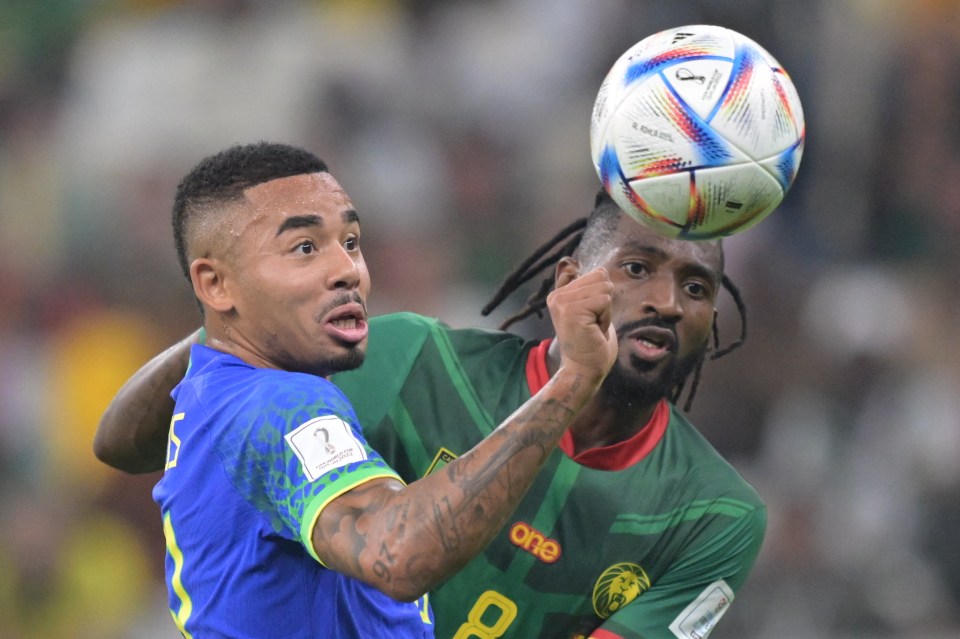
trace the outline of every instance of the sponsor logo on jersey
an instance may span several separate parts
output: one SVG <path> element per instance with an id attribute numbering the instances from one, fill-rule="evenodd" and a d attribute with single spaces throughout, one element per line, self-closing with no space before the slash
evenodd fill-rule
<path id="1" fill-rule="evenodd" d="M 596 582 L 593 593 L 593 602 L 594 610 L 599 617 L 605 619 L 633 601 L 651 586 L 651 581 L 642 567 L 633 563 L 624 562 L 612 565 L 603 572 Z"/>
<path id="2" fill-rule="evenodd" d="M 509 531 L 508 537 L 511 543 L 535 556 L 539 560 L 549 564 L 555 563 L 561 555 L 561 547 L 558 541 L 548 538 L 542 533 L 528 524 L 521 521 L 513 524 Z"/>
<path id="3" fill-rule="evenodd" d="M 449 450 L 443 447 L 441 447 L 435 456 L 431 464 L 425 472 L 424 476 L 428 475 L 436 471 L 441 469 L 446 465 L 459 457 Z"/>
<path id="4" fill-rule="evenodd" d="M 706 639 L 727 610 L 734 597 L 734 593 L 727 583 L 721 579 L 710 584 L 691 604 L 686 607 L 674 621 L 670 624 L 669 628 L 678 639 Z"/>

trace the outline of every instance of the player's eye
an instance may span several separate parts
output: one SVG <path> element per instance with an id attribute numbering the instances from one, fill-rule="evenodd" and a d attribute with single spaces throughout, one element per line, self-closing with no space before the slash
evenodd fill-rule
<path id="1" fill-rule="evenodd" d="M 312 240 L 305 240 L 297 244 L 294 251 L 306 255 L 313 254 L 316 250 L 316 246 Z"/>
<path id="2" fill-rule="evenodd" d="M 357 236 L 350 236 L 345 240 L 343 244 L 344 248 L 348 251 L 355 251 L 359 250 L 360 246 L 360 238 Z"/>
<path id="3" fill-rule="evenodd" d="M 702 282 L 693 280 L 695 281 L 690 281 L 685 284 L 685 289 L 690 296 L 699 299 L 701 299 L 709 297 L 711 293 L 711 289 Z"/>
<path id="4" fill-rule="evenodd" d="M 644 276 L 649 273 L 649 269 L 646 263 L 633 261 L 624 263 L 623 266 L 624 270 L 630 275 L 634 277 Z"/>

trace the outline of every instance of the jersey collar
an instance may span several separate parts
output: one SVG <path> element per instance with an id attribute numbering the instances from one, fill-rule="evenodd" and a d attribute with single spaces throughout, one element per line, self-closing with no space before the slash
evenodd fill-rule
<path id="1" fill-rule="evenodd" d="M 589 449 L 574 455 L 574 444 L 572 435 L 569 429 L 562 435 L 559 446 L 564 453 L 575 462 L 594 469 L 611 471 L 624 469 L 638 462 L 647 456 L 661 441 L 668 425 L 670 413 L 666 400 L 660 400 L 649 422 L 632 437 L 624 441 L 608 446 Z M 526 375 L 531 395 L 535 394 L 546 384 L 550 377 L 547 369 L 546 358 L 551 339 L 547 339 L 535 346 L 529 351 L 526 366 Z"/>

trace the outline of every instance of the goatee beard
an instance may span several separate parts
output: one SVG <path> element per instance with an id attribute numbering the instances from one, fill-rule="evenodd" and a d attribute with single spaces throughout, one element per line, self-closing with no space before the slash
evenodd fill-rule
<path id="1" fill-rule="evenodd" d="M 365 360 L 365 349 L 358 344 L 354 344 L 343 353 L 329 357 L 320 361 L 304 362 L 294 358 L 277 358 L 281 363 L 280 369 L 284 370 L 309 374 L 321 377 L 326 377 L 341 372 L 359 368 Z"/>
<path id="2" fill-rule="evenodd" d="M 365 350 L 361 348 L 356 347 L 339 356 L 327 361 L 325 364 L 331 369 L 332 373 L 356 369 L 362 365 L 365 359 Z"/>
<path id="3" fill-rule="evenodd" d="M 681 360 L 674 360 L 658 375 L 653 379 L 639 378 L 636 371 L 644 369 L 644 363 L 638 359 L 631 357 L 632 370 L 626 369 L 620 362 L 616 362 L 601 386 L 600 393 L 612 404 L 626 408 L 650 406 L 664 398 L 670 398 L 677 389 L 704 358 L 705 348 Z"/>

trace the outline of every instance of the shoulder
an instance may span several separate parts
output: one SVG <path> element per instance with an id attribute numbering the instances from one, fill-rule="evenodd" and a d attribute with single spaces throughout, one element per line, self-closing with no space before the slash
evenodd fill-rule
<path id="1" fill-rule="evenodd" d="M 399 312 L 371 318 L 369 323 L 372 346 L 381 338 L 393 339 L 403 337 L 411 338 L 422 341 L 429 338 L 454 340 L 458 343 L 484 343 L 510 341 L 524 341 L 520 337 L 504 331 L 472 327 L 462 328 L 454 328 L 437 318 L 429 317 L 409 312 Z M 376 343 L 378 347 L 384 344 Z"/>
<path id="2" fill-rule="evenodd" d="M 407 312 L 371 317 L 368 350 L 364 364 L 357 369 L 340 373 L 334 376 L 334 381 L 341 386 L 350 385 L 356 380 L 389 377 L 405 377 L 416 363 L 423 366 L 433 362 L 439 365 L 479 355 L 486 357 L 496 353 L 490 349 L 517 351 L 524 342 L 520 337 L 501 331 L 472 328 L 453 328 L 438 319 Z"/>
<path id="3" fill-rule="evenodd" d="M 668 435 L 673 456 L 685 469 L 686 481 L 696 486 L 712 499 L 725 500 L 731 504 L 731 510 L 742 509 L 744 514 L 765 521 L 766 506 L 758 492 L 735 466 L 722 456 L 694 425 L 680 411 L 676 406 L 671 405 L 671 413 Z"/>
<path id="4" fill-rule="evenodd" d="M 402 353 L 402 357 L 393 357 L 390 361 L 393 373 L 402 375 L 413 367 L 423 370 L 443 371 L 445 375 L 465 375 L 475 380 L 484 376 L 482 371 L 491 370 L 501 377 L 517 366 L 522 369 L 526 352 L 534 343 L 514 334 L 499 330 L 469 327 L 465 328 L 454 328 L 439 320 L 405 313 L 385 317 L 385 326 L 390 326 L 388 339 L 377 339 L 378 334 L 372 329 L 368 358 L 373 362 L 383 362 L 391 355 L 380 350 L 384 346 L 395 354 Z M 410 337 L 402 346 L 399 339 L 402 330 Z"/>
<path id="5" fill-rule="evenodd" d="M 474 398 L 470 401 L 488 401 L 496 407 L 504 391 L 502 387 L 523 373 L 525 349 L 523 339 L 505 332 L 472 328 L 453 328 L 439 320 L 411 313 L 395 313 L 370 319 L 370 334 L 365 361 L 359 368 L 337 374 L 332 379 L 354 403 L 361 423 L 368 429 L 379 423 L 402 394 L 409 391 L 408 398 L 441 399 L 461 392 Z M 473 397 L 475 393 L 482 393 L 480 398 Z"/>
<path id="6" fill-rule="evenodd" d="M 339 388 L 325 378 L 310 374 L 268 369 L 258 369 L 257 374 L 250 379 L 243 401 L 257 405 L 269 411 L 280 413 L 297 413 L 305 411 L 309 414 L 333 413 L 345 417 L 350 417 L 353 413 L 349 400 Z"/>
<path id="7" fill-rule="evenodd" d="M 367 352 L 363 364 L 356 369 L 340 372 L 333 376 L 334 382 L 341 387 L 353 386 L 354 382 L 366 385 L 372 378 L 393 377 L 410 368 L 432 331 L 441 329 L 443 325 L 439 320 L 407 312 L 372 317 L 369 321 L 369 332 Z"/>
<path id="8" fill-rule="evenodd" d="M 433 318 L 409 312 L 399 312 L 371 317 L 369 323 L 371 334 L 382 334 L 386 335 L 405 334 L 413 336 L 418 335 L 424 335 L 442 324 L 437 318 Z"/>
<path id="9" fill-rule="evenodd" d="M 191 355 L 191 362 L 185 380 L 194 382 L 208 394 L 214 390 L 228 394 L 231 389 L 241 394 L 240 400 L 257 400 L 280 393 L 303 391 L 318 392 L 340 392 L 329 382 L 320 376 L 271 368 L 259 367 L 247 363 L 233 355 L 200 345 L 194 345 Z"/>
<path id="10" fill-rule="evenodd" d="M 195 345 L 190 370 L 181 385 L 180 394 L 187 396 L 182 388 L 189 388 L 197 403 L 213 422 L 229 424 L 233 428 L 243 425 L 251 427 L 261 423 L 277 424 L 320 414 L 335 414 L 349 420 L 354 418 L 352 407 L 343 392 L 328 380 L 315 375 L 253 366 L 231 355 Z"/>

